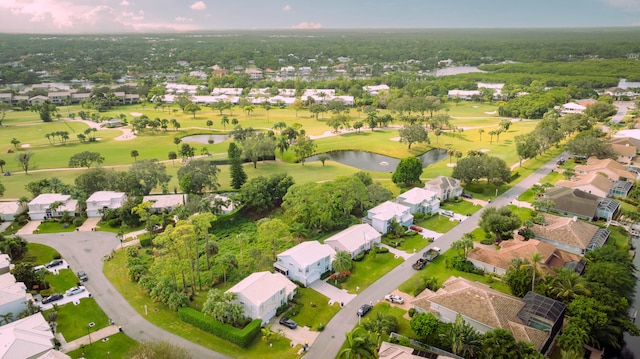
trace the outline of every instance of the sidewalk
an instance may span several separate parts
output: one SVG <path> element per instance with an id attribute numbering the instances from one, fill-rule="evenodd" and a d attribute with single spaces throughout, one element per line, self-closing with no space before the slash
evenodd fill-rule
<path id="1" fill-rule="evenodd" d="M 401 257 L 405 259 L 405 260 L 409 258 L 415 254 L 413 253 L 410 254 L 406 252 L 381 243 L 379 246 L 388 249 L 390 253 L 394 254 L 397 257 Z"/>
<path id="2" fill-rule="evenodd" d="M 354 294 L 349 294 L 346 290 L 338 288 L 332 285 L 327 283 L 323 280 L 317 280 L 311 283 L 309 287 L 326 296 L 330 299 L 329 304 L 330 305 L 334 303 L 341 303 L 345 305 L 357 296 Z"/>
<path id="3" fill-rule="evenodd" d="M 62 345 L 60 350 L 65 353 L 78 349 L 82 345 L 88 345 L 90 344 L 108 337 L 114 334 L 118 333 L 119 329 L 116 325 L 110 325 L 110 326 L 103 328 L 78 339 L 62 344 L 62 340 L 61 343 Z"/>

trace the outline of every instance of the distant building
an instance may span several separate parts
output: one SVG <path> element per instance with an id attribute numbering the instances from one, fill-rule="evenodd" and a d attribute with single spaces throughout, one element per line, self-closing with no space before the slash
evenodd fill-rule
<path id="1" fill-rule="evenodd" d="M 123 192 L 103 191 L 99 191 L 92 194 L 86 201 L 87 208 L 86 209 L 87 217 L 101 217 L 106 210 L 111 209 L 116 209 L 121 207 L 125 203 L 126 199 L 126 194 Z"/>

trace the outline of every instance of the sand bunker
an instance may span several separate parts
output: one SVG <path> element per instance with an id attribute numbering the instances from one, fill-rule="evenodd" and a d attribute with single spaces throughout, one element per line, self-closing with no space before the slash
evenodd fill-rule
<path id="1" fill-rule="evenodd" d="M 496 114 L 498 112 L 496 111 L 491 111 L 489 112 L 485 112 L 485 114 L 492 115 Z"/>
<path id="2" fill-rule="evenodd" d="M 490 151 L 490 149 L 481 149 L 478 151 L 485 153 Z"/>
<path id="3" fill-rule="evenodd" d="M 131 112 L 130 115 L 136 117 L 142 116 L 144 114 L 136 112 Z"/>
<path id="4" fill-rule="evenodd" d="M 22 143 L 21 148 L 28 148 L 32 145 L 28 144 L 23 144 Z"/>
<path id="5" fill-rule="evenodd" d="M 392 141 L 400 142 L 401 140 L 401 138 L 399 137 L 394 137 L 389 139 Z"/>

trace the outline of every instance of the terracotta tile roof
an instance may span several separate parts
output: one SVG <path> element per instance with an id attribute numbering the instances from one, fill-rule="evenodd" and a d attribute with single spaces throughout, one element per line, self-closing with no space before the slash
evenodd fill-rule
<path id="1" fill-rule="evenodd" d="M 632 145 L 620 144 L 612 143 L 611 146 L 614 152 L 619 155 L 622 156 L 628 156 L 633 157 L 635 156 L 638 148 Z"/>
<path id="2" fill-rule="evenodd" d="M 563 187 L 554 187 L 547 190 L 544 194 L 545 199 L 549 199 L 555 202 L 555 210 L 582 215 L 590 218 L 595 216 L 599 201 L 599 197 L 580 190 Z"/>
<path id="3" fill-rule="evenodd" d="M 494 266 L 498 268 L 507 269 L 511 260 L 522 258 L 530 260 L 534 253 L 540 253 L 541 257 L 540 263 L 545 263 L 552 255 L 556 249 L 553 245 L 533 239 L 528 241 L 512 240 L 501 242 L 501 248 L 498 250 L 489 249 L 477 244 L 475 248 L 469 253 L 468 257 Z"/>
<path id="4" fill-rule="evenodd" d="M 627 170 L 623 165 L 612 159 L 598 159 L 595 157 L 590 157 L 587 161 L 586 165 L 576 166 L 574 171 L 577 173 L 581 173 L 602 172 L 606 175 L 612 180 L 619 180 L 616 176 L 620 177 L 624 177 L 632 181 L 636 176 L 632 173 Z"/>
<path id="5" fill-rule="evenodd" d="M 556 186 L 561 187 L 575 188 L 578 187 L 587 188 L 591 186 L 600 191 L 604 192 L 606 196 L 613 186 L 613 182 L 600 172 L 596 172 L 585 175 L 575 177 L 573 180 L 559 180 L 556 184 Z"/>
<path id="6" fill-rule="evenodd" d="M 543 214 L 545 221 L 545 225 L 541 225 L 535 224 L 532 229 L 536 237 L 540 237 L 559 242 L 568 244 L 578 248 L 586 249 L 600 227 L 590 224 L 580 220 L 575 220 L 569 217 L 565 217 L 555 216 L 547 214 Z"/>

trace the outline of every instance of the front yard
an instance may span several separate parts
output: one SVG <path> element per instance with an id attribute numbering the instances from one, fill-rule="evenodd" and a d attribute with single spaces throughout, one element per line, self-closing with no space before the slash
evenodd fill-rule
<path id="1" fill-rule="evenodd" d="M 395 258 L 392 253 L 376 253 L 371 252 L 366 255 L 362 261 L 358 262 L 353 262 L 353 269 L 351 270 L 351 274 L 343 284 L 338 283 L 341 288 L 346 289 L 350 294 L 358 294 L 357 286 L 361 290 L 366 288 L 404 261 L 402 258 Z"/>
<path id="2" fill-rule="evenodd" d="M 306 326 L 313 330 L 318 330 L 319 325 L 325 326 L 337 312 L 341 309 L 339 303 L 333 303 L 333 305 L 328 305 L 330 299 L 325 296 L 310 288 L 297 288 L 297 301 L 301 304 L 301 308 L 298 314 L 290 317 L 301 326 Z"/>
<path id="3" fill-rule="evenodd" d="M 49 292 L 52 293 L 64 293 L 68 289 L 77 285 L 78 281 L 77 277 L 71 269 L 65 269 L 67 268 L 58 270 L 58 275 L 50 272 L 45 275 L 45 281 L 50 285 Z"/>
<path id="4" fill-rule="evenodd" d="M 445 216 L 439 215 L 434 216 L 415 223 L 415 225 L 434 231 L 438 233 L 446 233 L 460 223 L 457 221 Z"/>
<path id="5" fill-rule="evenodd" d="M 125 358 L 127 353 L 135 347 L 137 343 L 124 333 L 117 333 L 107 338 L 109 340 L 101 340 L 93 342 L 92 344 L 67 353 L 71 358 L 76 359 L 82 358 L 89 359 L 102 359 L 106 357 L 109 358 Z"/>
<path id="6" fill-rule="evenodd" d="M 109 319 L 93 298 L 81 298 L 79 306 L 72 303 L 68 303 L 45 311 L 45 317 L 49 314 L 57 310 L 58 315 L 57 324 L 57 332 L 62 333 L 66 341 L 71 341 L 87 335 L 90 332 L 94 332 L 105 327 L 109 326 Z M 94 323 L 93 327 L 89 327 L 89 323 Z"/>

